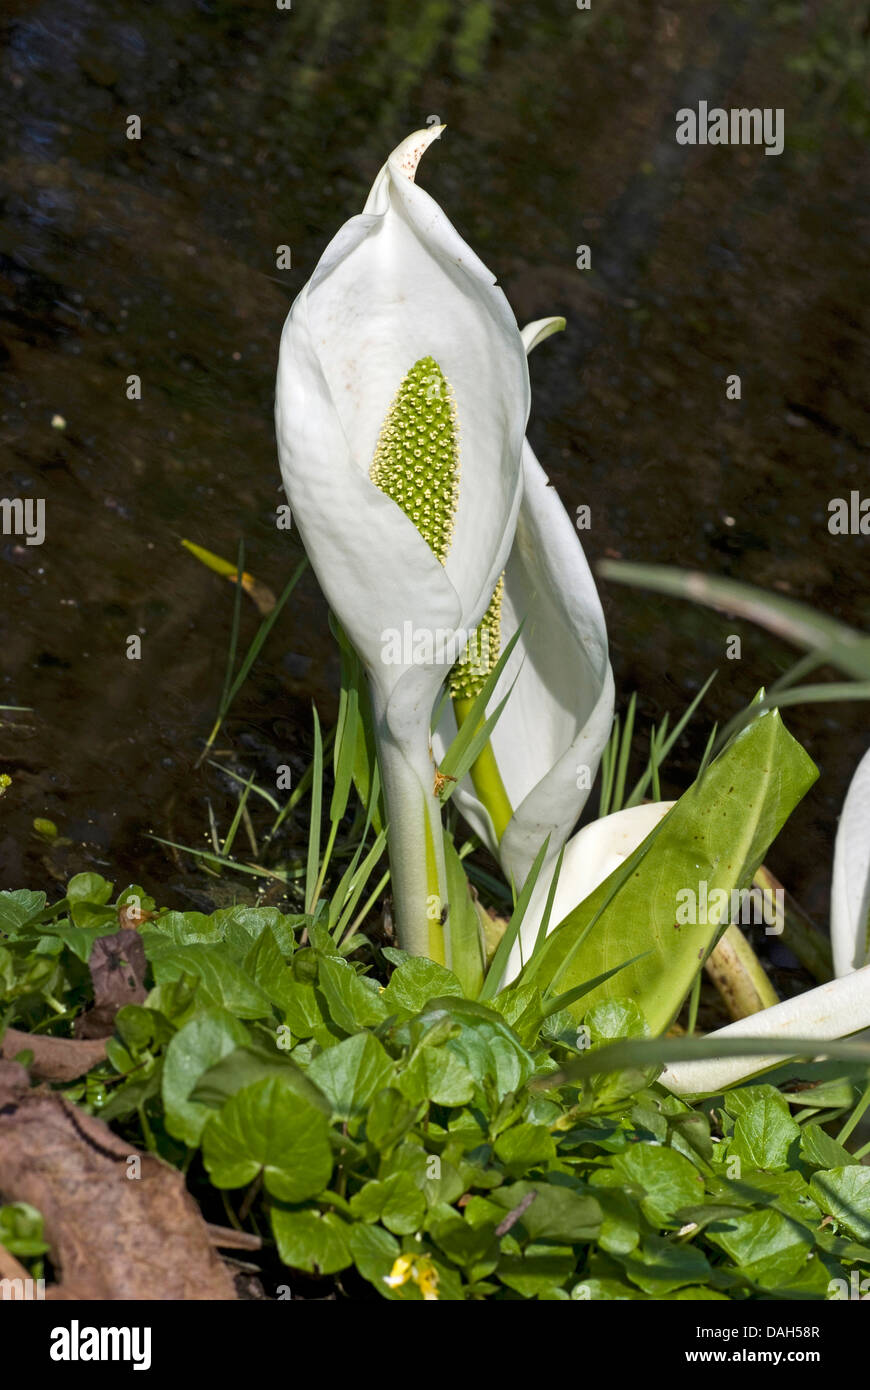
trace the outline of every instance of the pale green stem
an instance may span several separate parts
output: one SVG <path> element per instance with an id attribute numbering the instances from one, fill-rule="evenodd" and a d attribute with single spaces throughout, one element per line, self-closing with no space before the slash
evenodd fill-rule
<path id="1" fill-rule="evenodd" d="M 449 909 L 440 802 L 434 791 L 435 770 L 428 750 L 428 732 L 424 729 L 412 749 L 400 746 L 387 727 L 381 696 L 373 684 L 372 699 L 377 750 L 388 819 L 388 846 L 396 928 L 400 947 L 413 955 L 422 956 L 450 966 L 449 931 L 445 932 Z"/>
<path id="2" fill-rule="evenodd" d="M 497 839 L 499 843 L 514 813 L 504 786 L 490 741 L 487 742 L 470 769 L 472 783 L 481 802 L 490 815 Z M 463 696 L 453 696 L 453 706 L 458 729 L 469 718 L 475 699 Z"/>

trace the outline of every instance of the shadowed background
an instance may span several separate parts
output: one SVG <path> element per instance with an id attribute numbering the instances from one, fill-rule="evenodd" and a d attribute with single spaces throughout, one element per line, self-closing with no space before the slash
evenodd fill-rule
<path id="1" fill-rule="evenodd" d="M 0 703 L 32 706 L 32 714 L 0 715 L 0 768 L 14 779 L 0 806 L 0 888 L 43 887 L 54 897 L 70 872 L 96 866 L 120 883 L 138 880 L 172 906 L 198 906 L 249 891 L 248 882 L 209 879 L 146 834 L 202 845 L 209 799 L 226 829 L 234 789 L 214 768 L 194 769 L 220 695 L 234 593 L 180 547 L 182 535 L 232 559 L 243 534 L 249 571 L 278 592 L 299 557 L 298 539 L 275 528 L 278 476 L 271 416 L 275 360 L 284 315 L 330 237 L 360 207 L 381 162 L 404 135 L 436 115 L 449 129 L 426 157 L 419 179 L 499 279 L 520 321 L 562 312 L 569 330 L 534 353 L 531 441 L 569 509 L 592 507 L 586 554 L 700 567 L 802 599 L 857 625 L 868 626 L 868 538 L 829 535 L 827 502 L 869 485 L 867 470 L 867 248 L 868 23 L 864 6 L 849 1 L 662 4 L 595 0 L 587 13 L 570 2 L 508 4 L 506 0 L 294 0 L 290 11 L 238 0 L 123 5 L 116 0 L 7 0 L 2 25 L 2 204 L 0 208 L 0 442 L 3 496 L 45 497 L 47 536 L 41 548 L 0 536 Z M 712 669 L 720 671 L 701 716 L 668 765 L 662 794 L 675 794 L 690 781 L 713 718 L 727 719 L 797 655 L 758 630 L 689 605 L 602 583 L 620 705 L 638 690 L 637 771 L 647 752 L 649 721 L 678 715 Z M 334 714 L 338 667 L 317 586 L 310 573 L 289 601 L 218 742 L 231 764 L 273 787 L 277 763 L 301 771 L 309 755 L 312 697 L 327 725 Z M 852 770 L 867 744 L 865 707 L 830 704 L 788 711 L 787 720 L 823 773 L 769 862 L 820 920 L 825 919 L 835 819 Z M 674 141 L 676 109 L 698 103 L 785 108 L 785 153 L 767 158 L 761 148 L 681 148 Z M 51 818 L 68 844 L 50 848 L 31 830 L 34 817 Z M 724 660 L 727 634 L 743 636 L 742 661 Z M 725 400 L 725 377 L 741 374 L 743 400 Z M 127 636 L 142 634 L 142 660 L 126 660 Z M 142 401 L 125 398 L 128 374 L 142 376 Z M 292 271 L 275 269 L 278 245 L 292 247 Z M 142 140 L 126 139 L 127 115 L 141 116 Z M 591 246 L 592 270 L 576 269 L 577 245 Z M 245 600 L 242 644 L 260 620 Z M 304 834 L 304 803 L 287 843 Z"/>

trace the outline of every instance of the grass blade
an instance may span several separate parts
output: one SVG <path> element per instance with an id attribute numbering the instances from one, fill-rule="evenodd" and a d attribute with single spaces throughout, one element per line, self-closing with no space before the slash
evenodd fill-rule
<path id="1" fill-rule="evenodd" d="M 530 870 L 504 933 L 491 962 L 478 998 L 482 1003 L 496 994 L 513 945 L 519 935 L 523 920 L 534 888 L 543 866 L 549 843 L 548 835 L 538 853 Z"/>
<path id="2" fill-rule="evenodd" d="M 245 682 L 252 667 L 270 632 L 308 563 L 303 557 L 278 599 L 273 610 L 262 621 L 250 645 L 236 677 L 232 679 L 232 671 L 235 660 L 238 638 L 242 586 L 238 583 L 235 588 L 233 623 L 227 669 L 216 722 L 207 740 L 197 766 L 205 759 L 235 699 Z M 240 541 L 239 558 L 239 574 L 243 572 L 243 543 Z"/>
<path id="3" fill-rule="evenodd" d="M 711 577 L 699 572 L 670 567 L 604 560 L 598 564 L 598 572 L 606 579 L 675 597 L 686 598 L 751 621 L 795 645 L 817 653 L 820 659 L 837 667 L 847 675 L 860 680 L 870 679 L 870 637 L 801 603 L 732 580 Z"/>
<path id="4" fill-rule="evenodd" d="M 616 812 L 623 809 L 623 801 L 634 726 L 636 706 L 636 691 L 631 696 L 622 733 L 614 784 L 611 811 Z"/>
<path id="5" fill-rule="evenodd" d="M 659 743 L 658 765 L 662 764 L 681 735 L 705 696 L 717 673 L 713 671 L 679 720 L 668 737 Z M 651 770 L 648 766 L 635 786 L 625 804 L 626 808 L 639 804 L 643 799 L 651 780 Z M 663 720 L 662 732 L 667 728 Z"/>
<path id="6" fill-rule="evenodd" d="M 599 802 L 599 819 L 609 814 L 610 810 L 617 751 L 620 745 L 620 720 L 618 714 L 614 720 L 610 737 L 602 755 L 601 766 L 601 788 Z"/>
<path id="7" fill-rule="evenodd" d="M 252 787 L 254 773 L 245 785 L 243 792 L 239 798 L 237 808 L 229 830 L 221 848 L 221 854 L 228 857 L 232 847 L 238 827 L 241 822 L 247 799 Z"/>
<path id="8" fill-rule="evenodd" d="M 531 1081 L 530 1088 L 547 1089 L 594 1075 L 634 1068 L 642 1068 L 682 1061 L 713 1060 L 729 1057 L 781 1056 L 785 1058 L 825 1058 L 866 1064 L 870 1069 L 870 1041 L 787 1038 L 677 1038 L 656 1037 L 624 1039 L 595 1048 L 560 1071 Z"/>
<path id="9" fill-rule="evenodd" d="M 323 764 L 323 745 L 319 720 L 316 709 L 313 707 L 314 727 L 314 756 L 312 768 L 312 790 L 305 888 L 305 914 L 313 914 L 316 898 L 316 890 L 320 852 Z"/>
<path id="10" fill-rule="evenodd" d="M 642 952 L 580 985 L 553 998 L 548 999 L 542 1011 L 542 1017 L 546 1018 L 577 1001 L 620 972 L 644 957 L 650 952 Z"/>
<path id="11" fill-rule="evenodd" d="M 564 843 L 559 851 L 549 889 L 544 912 L 532 954 L 532 959 L 547 935 L 559 878 L 561 871 L 565 848 Z"/>
<path id="12" fill-rule="evenodd" d="M 502 699 L 493 717 L 485 718 L 487 704 L 519 639 L 522 629 L 521 624 L 500 655 L 498 662 L 487 677 L 470 710 L 442 759 L 439 770 L 446 776 L 460 781 L 474 761 L 474 757 L 468 758 L 469 747 L 474 743 L 478 753 L 490 735 L 488 731 L 481 742 L 477 737 L 485 729 L 491 731 L 497 720 L 511 691 Z M 442 799 L 446 801 L 452 792 L 449 784 Z M 456 769 L 464 766 L 464 770 L 460 775 Z"/>
<path id="13" fill-rule="evenodd" d="M 442 804 L 446 804 L 459 784 L 469 771 L 490 739 L 491 733 L 498 721 L 513 690 L 513 684 L 495 710 L 464 744 L 460 752 L 454 754 L 459 744 L 460 735 L 467 730 L 474 730 L 474 721 L 472 715 L 466 720 L 440 766 L 439 770 L 446 779 L 440 798 Z"/>
<path id="14" fill-rule="evenodd" d="M 267 877 L 286 884 L 301 876 L 303 872 L 301 868 L 285 873 L 259 865 L 248 864 L 228 858 L 220 854 L 202 850 L 151 834 L 146 837 L 158 843 L 225 868 L 232 869 L 256 877 L 263 878 Z"/>

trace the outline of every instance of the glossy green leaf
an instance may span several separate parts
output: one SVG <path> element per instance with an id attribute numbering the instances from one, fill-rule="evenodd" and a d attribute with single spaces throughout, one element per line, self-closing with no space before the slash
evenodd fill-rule
<path id="1" fill-rule="evenodd" d="M 707 914 L 712 920 L 694 925 L 677 922 L 678 894 L 690 889 L 700 904 L 705 883 L 708 902 L 713 891 L 747 887 L 773 839 L 816 777 L 817 769 L 774 712 L 760 718 L 734 740 L 683 796 L 657 828 L 645 855 L 642 847 L 557 926 L 520 977 L 564 992 L 615 966 L 634 953 L 649 952 L 572 1008 L 578 1017 L 601 997 L 630 996 L 644 1013 L 654 1033 L 663 1030 L 674 1017 L 719 929 L 716 911 Z M 608 904 L 608 897 L 619 874 L 626 880 Z"/>
<path id="2" fill-rule="evenodd" d="M 698 1202 L 704 1195 L 704 1179 L 689 1159 L 671 1149 L 640 1143 L 614 1157 L 613 1167 L 626 1181 L 642 1189 L 642 1211 L 649 1221 L 656 1226 L 679 1225 L 674 1213 L 680 1208 Z"/>
<path id="3" fill-rule="evenodd" d="M 471 1101 L 475 1088 L 474 1076 L 462 1060 L 452 1051 L 445 1047 L 430 1047 L 424 1046 L 419 1048 L 408 1065 L 399 1076 L 398 1085 L 400 1092 L 411 1102 L 429 1101 L 442 1105 L 451 1106 L 464 1105 Z"/>
<path id="4" fill-rule="evenodd" d="M 522 1123 L 509 1129 L 498 1138 L 495 1145 L 495 1156 L 504 1167 L 509 1177 L 516 1178 L 531 1170 L 544 1167 L 556 1158 L 556 1144 L 547 1127 L 539 1124 Z"/>
<path id="5" fill-rule="evenodd" d="M 390 1011 L 378 984 L 359 975 L 353 966 L 335 957 L 325 957 L 320 960 L 318 976 L 318 986 L 327 1003 L 330 1016 L 342 1031 L 354 1034 L 358 1029 L 375 1026 L 387 1017 Z"/>
<path id="6" fill-rule="evenodd" d="M 772 1208 L 750 1212 L 706 1229 L 708 1239 L 726 1251 L 745 1277 L 765 1289 L 774 1289 L 799 1273 L 812 1247 L 812 1236 L 807 1229 Z"/>
<path id="7" fill-rule="evenodd" d="M 395 1071 L 393 1062 L 375 1037 L 366 1033 L 359 1033 L 318 1054 L 309 1066 L 308 1075 L 332 1104 L 334 1116 L 342 1120 L 348 1120 L 363 1113 L 376 1092 L 390 1085 Z"/>
<path id="8" fill-rule="evenodd" d="M 330 1104 L 302 1068 L 276 1048 L 274 1052 L 252 1044 L 234 1049 L 201 1075 L 190 1095 L 191 1102 L 213 1107 L 220 1107 L 234 1094 L 257 1081 L 273 1077 L 327 1115 L 331 1114 Z"/>
<path id="9" fill-rule="evenodd" d="M 178 980 L 185 975 L 191 975 L 199 981 L 200 996 L 211 1004 L 225 1008 L 239 1018 L 255 1019 L 272 1015 L 272 1002 L 264 991 L 229 955 L 221 943 L 209 944 L 200 943 L 177 946 L 170 942 L 155 947 L 152 939 L 150 958 L 156 983 L 163 984 Z"/>
<path id="10" fill-rule="evenodd" d="M 322 1275 L 338 1272 L 353 1262 L 348 1243 L 349 1225 L 332 1211 L 320 1212 L 316 1209 L 293 1211 L 274 1205 L 271 1211 L 271 1221 L 279 1256 L 284 1264 L 295 1269 Z"/>
<path id="11" fill-rule="evenodd" d="M 46 895 L 42 892 L 34 892 L 24 889 L 0 892 L 0 931 L 12 935 L 42 913 L 46 905 Z"/>
<path id="12" fill-rule="evenodd" d="M 802 1126 L 800 1144 L 800 1157 L 807 1164 L 818 1169 L 827 1169 L 851 1165 L 851 1156 L 844 1147 L 824 1131 L 820 1125 L 812 1121 Z"/>
<path id="13" fill-rule="evenodd" d="M 395 1235 L 411 1235 L 421 1226 L 426 1210 L 426 1201 L 424 1195 L 409 1173 L 401 1171 L 392 1174 L 383 1181 L 372 1181 L 365 1184 L 350 1203 L 351 1212 L 356 1219 L 369 1223 L 379 1221 Z"/>
<path id="14" fill-rule="evenodd" d="M 292 1203 L 300 1202 L 320 1192 L 328 1182 L 333 1168 L 333 1157 L 328 1120 L 322 1113 L 275 1078 L 268 1078 L 245 1088 L 227 1102 L 219 1113 L 210 1119 L 203 1132 L 203 1161 L 215 1187 L 232 1189 L 246 1186 L 262 1173 L 265 1188 L 280 1200 Z"/>
<path id="15" fill-rule="evenodd" d="M 796 1156 L 801 1127 L 792 1118 L 786 1099 L 771 1086 L 746 1087 L 728 1094 L 725 1103 L 726 1109 L 736 1117 L 733 1135 L 728 1146 L 728 1158 L 737 1157 L 743 1165 L 772 1172 L 787 1169 L 793 1149 Z"/>
<path id="16" fill-rule="evenodd" d="M 549 1241 L 571 1243 L 592 1240 L 597 1236 L 601 1221 L 601 1209 L 595 1197 L 566 1187 L 544 1182 L 517 1182 L 493 1190 L 488 1200 L 507 1214 L 515 1212 L 528 1197 L 532 1198 L 510 1230 L 516 1240 Z"/>
<path id="17" fill-rule="evenodd" d="M 441 965 L 422 957 L 409 957 L 402 962 L 394 972 L 382 996 L 392 1012 L 398 1009 L 413 1013 L 420 1012 L 432 999 L 447 995 L 463 996 L 461 984 L 455 974 Z"/>
<path id="18" fill-rule="evenodd" d="M 227 1011 L 215 1009 L 195 1016 L 173 1037 L 167 1048 L 162 1079 L 162 1092 L 166 1113 L 166 1123 L 170 1134 L 192 1146 L 198 1146 L 204 1126 L 214 1112 L 209 1107 L 189 1099 L 190 1094 L 202 1075 L 223 1057 L 249 1042 L 249 1033 L 243 1024 Z"/>
<path id="19" fill-rule="evenodd" d="M 643 1291 L 657 1298 L 663 1298 L 678 1288 L 704 1281 L 713 1271 L 702 1251 L 689 1244 L 678 1245 L 659 1236 L 649 1236 L 643 1241 L 642 1245 L 623 1260 L 627 1277 Z"/>
<path id="20" fill-rule="evenodd" d="M 855 1163 L 814 1174 L 810 1184 L 811 1194 L 823 1212 L 831 1216 L 857 1241 L 870 1242 L 870 1168 Z"/>

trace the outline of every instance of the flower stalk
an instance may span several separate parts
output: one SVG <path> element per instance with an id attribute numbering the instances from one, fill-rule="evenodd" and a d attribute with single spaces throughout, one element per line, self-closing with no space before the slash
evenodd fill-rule
<path id="1" fill-rule="evenodd" d="M 485 616 L 450 675 L 448 682 L 458 731 L 473 715 L 475 704 L 488 677 L 497 664 L 501 649 L 501 612 L 505 577 L 501 575 Z M 497 842 L 501 840 L 513 815 L 513 808 L 503 782 L 491 740 L 487 741 L 470 770 L 471 782 L 480 801 L 489 814 Z M 477 721 L 475 735 L 486 720 L 482 712 Z"/>
<path id="2" fill-rule="evenodd" d="M 500 842 L 513 816 L 513 809 L 502 779 L 492 745 L 489 739 L 470 768 L 470 778 L 476 794 L 481 803 L 489 813 L 497 841 Z M 466 697 L 453 697 L 453 707 L 457 728 L 461 728 L 471 715 L 475 699 Z M 478 729 L 482 726 L 484 719 L 478 721 Z"/>
<path id="3" fill-rule="evenodd" d="M 388 837 L 394 907 L 401 947 L 412 954 L 425 956 L 443 965 L 450 966 L 449 937 L 445 930 L 449 909 L 440 802 L 434 791 L 434 767 L 422 758 L 413 761 L 413 748 L 400 746 L 389 729 L 384 710 L 380 708 L 377 687 L 373 687 L 373 708 L 378 758 L 388 817 Z"/>

